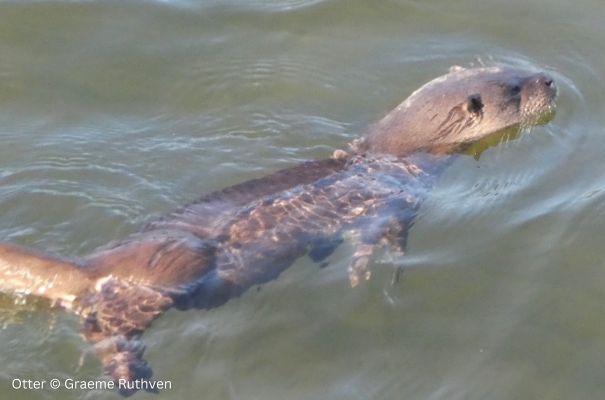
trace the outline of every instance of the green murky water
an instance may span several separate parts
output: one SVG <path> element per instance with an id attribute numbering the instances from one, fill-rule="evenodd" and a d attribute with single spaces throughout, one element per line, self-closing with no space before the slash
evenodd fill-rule
<path id="1" fill-rule="evenodd" d="M 385 1 L 339 0 L 87 1 L 0 1 L 0 238 L 70 256 L 83 255 L 106 242 L 123 237 L 148 221 L 207 192 L 310 159 L 324 157 L 353 138 L 424 82 L 445 72 L 451 64 L 470 65 L 493 62 L 544 67 L 556 77 L 561 92 L 556 120 L 513 141 L 489 149 L 478 159 L 462 157 L 443 175 L 412 229 L 402 283 L 390 286 L 391 265 L 376 265 L 372 281 L 350 290 L 345 271 L 351 248 L 342 245 L 323 270 L 302 259 L 278 280 L 212 311 L 168 312 L 146 334 L 148 358 L 158 378 L 172 381 L 172 389 L 157 396 L 139 393 L 137 398 L 274 399 L 595 399 L 605 396 L 605 263 L 601 254 L 605 230 L 604 105 L 605 99 L 605 6 L 600 0 L 559 1 Z M 113 392 L 80 390 L 13 390 L 12 379 L 99 379 L 100 367 L 78 335 L 77 318 L 39 305 L 15 305 L 13 297 L 0 298 L 0 399 L 115 399 Z"/>

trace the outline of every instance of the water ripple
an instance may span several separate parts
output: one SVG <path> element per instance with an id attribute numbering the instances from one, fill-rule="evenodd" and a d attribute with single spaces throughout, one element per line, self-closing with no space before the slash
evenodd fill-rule
<path id="1" fill-rule="evenodd" d="M 286 55 L 278 55 L 274 58 L 268 59 L 263 58 L 252 61 L 246 57 L 236 57 L 207 59 L 197 60 L 180 72 L 182 77 L 173 90 L 183 94 L 203 88 L 205 95 L 234 96 L 245 96 L 242 100 L 250 101 L 251 96 L 258 97 L 263 94 L 287 92 L 290 98 L 295 98 L 298 94 L 303 98 L 302 94 L 311 90 L 329 92 L 337 86 L 339 78 L 320 64 L 304 58 L 298 58 Z"/>
<path id="2" fill-rule="evenodd" d="M 237 0 L 213 0 L 209 1 L 205 1 L 203 7 L 224 7 L 230 9 L 242 9 L 263 12 L 283 12 L 301 9 L 310 7 L 320 3 L 325 2 L 325 0 L 248 0 L 244 2 Z M 200 7 L 199 2 L 184 0 L 153 0 L 153 2 L 179 8 L 192 9 L 196 9 Z"/>

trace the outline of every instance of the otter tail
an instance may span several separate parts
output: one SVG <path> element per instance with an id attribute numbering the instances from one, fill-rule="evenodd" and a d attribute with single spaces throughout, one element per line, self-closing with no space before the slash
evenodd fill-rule
<path id="1" fill-rule="evenodd" d="M 91 277 L 84 263 L 80 263 L 35 250 L 7 243 L 0 243 L 0 291 L 10 293 L 19 293 L 49 299 L 54 303 L 74 312 L 82 318 L 82 334 L 87 341 L 94 345 L 95 352 L 103 365 L 105 373 L 111 376 L 116 383 L 121 394 L 127 396 L 135 392 L 129 385 L 134 381 L 149 381 L 153 372 L 143 358 L 144 346 L 140 338 L 144 330 L 173 303 L 172 297 L 160 290 L 108 276 L 103 278 Z"/>
<path id="2" fill-rule="evenodd" d="M 46 298 L 58 303 L 66 308 L 71 308 L 72 302 L 91 285 L 91 281 L 78 263 L 49 254 L 35 250 L 7 243 L 0 243 L 0 291 L 10 293 L 19 293 Z"/>

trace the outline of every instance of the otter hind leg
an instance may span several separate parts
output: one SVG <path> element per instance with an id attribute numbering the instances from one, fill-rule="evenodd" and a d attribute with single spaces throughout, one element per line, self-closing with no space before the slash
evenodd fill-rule
<path id="1" fill-rule="evenodd" d="M 132 383 L 136 381 L 150 381 L 154 372 L 143 357 L 145 346 L 139 336 L 128 338 L 122 335 L 111 337 L 94 344 L 94 351 L 102 363 L 104 373 L 112 378 L 116 384 L 119 393 L 123 396 L 127 397 L 138 391 Z M 145 390 L 157 393 L 157 390 L 147 389 Z"/>
<path id="2" fill-rule="evenodd" d="M 110 278 L 100 284 L 97 291 L 82 297 L 78 302 L 77 310 L 83 319 L 82 332 L 85 339 L 94 346 L 94 351 L 102 363 L 105 373 L 110 376 L 118 385 L 119 392 L 126 397 L 132 394 L 137 390 L 125 388 L 119 383 L 150 380 L 153 372 L 143 357 L 145 347 L 140 338 L 144 331 L 152 322 L 173 304 L 172 298 L 158 290 L 124 281 Z"/>

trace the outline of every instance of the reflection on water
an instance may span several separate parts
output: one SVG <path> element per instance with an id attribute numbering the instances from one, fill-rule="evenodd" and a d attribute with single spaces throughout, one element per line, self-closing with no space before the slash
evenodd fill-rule
<path id="1" fill-rule="evenodd" d="M 545 2 L 411 1 L 369 2 L 360 0 L 204 1 L 185 0 L 105 2 L 43 1 L 0 2 L 0 231 L 2 239 L 43 248 L 68 256 L 79 256 L 139 228 L 144 223 L 208 192 L 306 160 L 325 157 L 358 135 L 421 84 L 445 72 L 450 65 L 504 64 L 548 69 L 561 88 L 556 119 L 514 139 L 499 137 L 470 149 L 469 157 L 459 157 L 440 179 L 411 232 L 401 282 L 391 286 L 392 265 L 376 265 L 373 280 L 351 291 L 345 273 L 352 248 L 344 243 L 321 270 L 307 260 L 300 260 L 277 280 L 209 312 L 168 312 L 146 333 L 147 353 L 159 379 L 171 379 L 173 389 L 160 395 L 167 399 L 193 398 L 201 393 L 211 399 L 352 399 L 593 399 L 602 397 L 605 344 L 604 300 L 605 272 L 600 250 L 605 219 L 602 127 L 605 59 L 601 1 Z M 77 391 L 13 391 L 8 383 L 15 377 L 97 379 L 101 368 L 78 336 L 78 319 L 34 302 L 16 306 L 13 296 L 0 296 L 0 360 L 0 399 L 111 399 L 114 393 Z"/>

